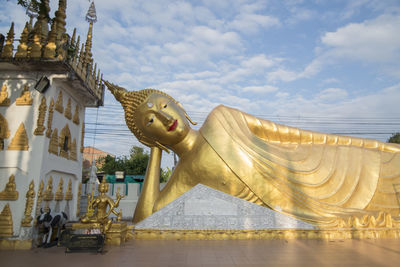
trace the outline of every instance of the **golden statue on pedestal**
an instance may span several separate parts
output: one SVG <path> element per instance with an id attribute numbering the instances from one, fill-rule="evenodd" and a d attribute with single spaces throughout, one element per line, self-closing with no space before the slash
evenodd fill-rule
<path id="1" fill-rule="evenodd" d="M 29 227 L 31 226 L 31 222 L 33 219 L 33 217 L 31 215 L 33 208 L 34 201 L 35 195 L 34 186 L 34 182 L 33 179 L 29 185 L 29 189 L 26 194 L 26 203 L 23 220 L 22 219 L 21 225 L 25 227 Z"/>
<path id="2" fill-rule="evenodd" d="M 16 105 L 32 105 L 33 99 L 31 98 L 31 94 L 29 90 L 29 86 L 27 83 L 24 87 L 24 89 L 21 94 L 16 100 Z"/>
<path id="3" fill-rule="evenodd" d="M 7 85 L 5 84 L 3 84 L 1 88 L 0 95 L 0 106 L 9 106 L 10 104 L 10 99 L 8 98 Z"/>
<path id="4" fill-rule="evenodd" d="M 12 174 L 9 178 L 9 180 L 5 187 L 5 189 L 1 192 L 0 193 L 0 200 L 17 200 L 18 198 L 19 193 L 18 192 L 16 189 L 15 176 L 13 175 Z"/>
<path id="5" fill-rule="evenodd" d="M 339 221 L 353 217 L 378 216 L 379 211 L 389 214 L 394 218 L 398 218 L 400 206 L 396 194 L 395 184 L 400 184 L 400 146 L 368 139 L 347 137 L 303 130 L 263 120 L 235 109 L 220 105 L 211 112 L 199 131 L 191 129 L 189 125 L 190 119 L 181 105 L 170 96 L 158 90 L 150 89 L 129 92 L 118 86 L 105 82 L 109 89 L 124 108 L 126 123 L 141 143 L 151 147 L 150 159 L 142 192 L 135 211 L 133 222 L 137 223 L 163 207 L 199 183 L 274 210 L 300 219 L 321 227 L 337 227 Z M 160 193 L 159 188 L 161 151 L 173 150 L 180 158 L 168 183 Z"/>
<path id="6" fill-rule="evenodd" d="M 118 212 L 117 213 L 116 209 L 119 205 L 120 200 L 125 196 L 120 194 L 117 190 L 116 197 L 116 201 L 114 201 L 106 194 L 108 191 L 108 185 L 103 177 L 102 183 L 99 184 L 98 189 L 101 195 L 94 197 L 94 192 L 88 195 L 88 209 L 86 214 L 81 218 L 81 222 L 85 224 L 98 223 L 101 225 L 101 230 L 104 234 L 111 228 L 112 219 L 107 217 L 112 213 L 117 216 L 117 221 L 120 221 L 122 217 L 122 211 Z M 110 208 L 107 210 L 108 206 Z"/>

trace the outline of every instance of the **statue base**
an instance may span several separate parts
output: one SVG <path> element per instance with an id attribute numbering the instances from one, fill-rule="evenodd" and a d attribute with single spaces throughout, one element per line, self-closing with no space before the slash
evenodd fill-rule
<path id="1" fill-rule="evenodd" d="M 321 239 L 325 240 L 356 239 L 370 239 L 393 238 L 400 238 L 400 229 L 387 228 L 345 229 L 331 229 L 327 230 L 319 229 L 315 230 L 297 229 L 259 229 L 255 230 L 209 229 L 186 229 L 182 230 L 172 229 L 134 229 L 134 238 L 137 240 L 232 240 L 255 239 Z"/>
<path id="2" fill-rule="evenodd" d="M 126 242 L 128 235 L 128 227 L 126 222 L 113 222 L 111 225 L 110 229 L 106 232 L 105 237 L 105 241 L 106 245 L 109 245 L 118 246 L 125 242 Z M 86 230 L 101 229 L 102 227 L 100 223 L 73 223 L 71 226 L 72 230 Z"/>
<path id="3" fill-rule="evenodd" d="M 22 240 L 12 240 L 4 238 L 1 238 L 0 241 L 0 250 L 30 250 L 32 247 L 32 239 Z"/>

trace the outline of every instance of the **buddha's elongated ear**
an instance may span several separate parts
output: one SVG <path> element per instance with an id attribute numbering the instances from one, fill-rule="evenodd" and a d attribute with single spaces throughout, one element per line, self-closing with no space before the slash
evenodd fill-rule
<path id="1" fill-rule="evenodd" d="M 176 102 L 177 104 L 184 112 L 186 119 L 188 119 L 189 122 L 193 125 L 197 125 L 197 123 L 191 120 L 191 119 L 188 115 L 186 111 L 183 107 L 182 104 L 181 104 L 178 102 Z"/>

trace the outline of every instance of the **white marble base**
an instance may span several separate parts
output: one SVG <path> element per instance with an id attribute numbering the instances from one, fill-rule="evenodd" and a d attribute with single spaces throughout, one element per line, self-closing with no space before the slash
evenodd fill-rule
<path id="1" fill-rule="evenodd" d="M 199 184 L 163 208 L 137 224 L 136 223 L 135 229 L 318 229 L 307 223 L 272 210 L 230 195 L 200 184 Z"/>

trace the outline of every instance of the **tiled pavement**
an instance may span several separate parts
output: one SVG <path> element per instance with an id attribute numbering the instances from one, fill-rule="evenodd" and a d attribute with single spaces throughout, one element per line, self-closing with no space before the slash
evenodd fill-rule
<path id="1" fill-rule="evenodd" d="M 66 254 L 64 248 L 56 247 L 46 249 L 38 248 L 28 251 L 0 251 L 0 267 L 7 267 L 19 266 L 44 267 L 82 266 L 87 267 L 94 266 L 98 267 L 107 266 L 239 266 L 367 266 L 400 266 L 400 240 L 388 239 L 374 240 L 364 239 L 362 240 L 337 240 L 333 241 L 315 240 L 220 240 L 212 241 L 208 240 L 200 241 L 152 241 L 132 240 L 119 247 L 106 247 L 104 254 L 82 253 L 74 253 Z"/>

